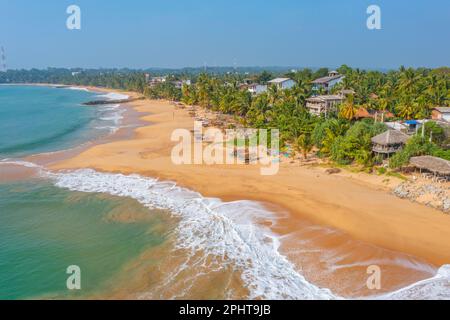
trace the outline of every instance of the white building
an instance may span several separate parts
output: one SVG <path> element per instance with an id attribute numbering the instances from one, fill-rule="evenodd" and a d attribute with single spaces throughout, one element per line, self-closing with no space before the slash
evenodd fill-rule
<path id="1" fill-rule="evenodd" d="M 184 86 L 182 85 L 187 85 L 187 86 L 191 85 L 191 80 L 187 79 L 189 80 L 178 80 L 173 82 L 174 86 L 179 89 L 180 89 Z"/>
<path id="2" fill-rule="evenodd" d="M 291 79 L 287 78 L 277 78 L 268 82 L 269 87 L 270 86 L 275 85 L 278 89 L 282 90 L 289 89 L 295 86 L 295 81 Z"/>
<path id="3" fill-rule="evenodd" d="M 323 95 L 319 96 L 312 97 L 306 100 L 306 107 L 311 114 L 319 116 L 323 114 L 326 116 L 330 113 L 337 111 L 337 107 L 346 99 L 340 95 Z"/>
<path id="4" fill-rule="evenodd" d="M 330 71 L 327 77 L 323 77 L 312 81 L 314 91 L 315 90 L 325 89 L 328 93 L 335 85 L 341 83 L 344 78 L 344 76 L 339 74 L 337 71 Z"/>
<path id="5" fill-rule="evenodd" d="M 248 91 L 254 95 L 257 95 L 263 93 L 267 91 L 267 85 L 255 84 L 251 84 L 249 85 L 248 86 Z"/>
<path id="6" fill-rule="evenodd" d="M 153 87 L 159 84 L 165 83 L 167 79 L 166 75 L 161 77 L 151 77 L 149 81 L 148 79 L 148 83 L 150 87 Z"/>
<path id="7" fill-rule="evenodd" d="M 434 120 L 438 120 L 450 122 L 450 108 L 448 107 L 439 107 L 432 110 L 432 119 Z"/>

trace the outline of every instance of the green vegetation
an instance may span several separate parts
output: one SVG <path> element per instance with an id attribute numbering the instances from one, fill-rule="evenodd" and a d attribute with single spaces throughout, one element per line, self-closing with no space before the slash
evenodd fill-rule
<path id="1" fill-rule="evenodd" d="M 409 163 L 410 158 L 414 157 L 419 156 L 429 155 L 442 158 L 450 161 L 450 150 L 446 150 L 444 149 L 434 142 L 430 141 L 430 138 L 427 138 L 427 136 L 423 137 L 419 134 L 414 136 L 409 140 L 404 149 L 393 156 L 390 160 L 389 166 L 393 169 L 397 169 Z M 433 126 L 430 123 L 429 127 Z"/>
<path id="2" fill-rule="evenodd" d="M 333 93 L 346 89 L 351 89 L 355 92 L 341 105 L 337 114 L 328 114 L 326 118 L 311 115 L 305 108 L 306 100 L 314 93 L 311 84 L 311 80 L 327 75 L 329 69 L 323 68 L 315 71 L 308 69 L 285 73 L 276 70 L 239 73 L 235 70 L 212 73 L 205 73 L 195 70 L 168 71 L 153 75 L 167 75 L 166 82 L 149 87 L 146 83 L 144 71 L 122 70 L 79 70 L 75 69 L 13 70 L 0 74 L 0 83 L 39 82 L 106 87 L 140 92 L 148 97 L 181 101 L 188 105 L 198 105 L 213 111 L 217 111 L 235 116 L 246 127 L 270 129 L 279 129 L 281 134 L 281 148 L 298 151 L 305 157 L 315 148 L 320 156 L 329 158 L 339 165 L 356 164 L 368 169 L 380 161 L 371 153 L 371 138 L 386 130 L 385 126 L 372 120 L 355 121 L 355 116 L 359 108 L 363 107 L 368 110 L 389 111 L 399 119 L 420 119 L 429 117 L 434 107 L 450 106 L 450 68 L 428 69 L 407 69 L 403 67 L 396 71 L 383 72 L 354 69 L 344 65 L 337 70 L 345 76 L 343 82 L 333 88 Z M 391 158 L 390 164 L 391 168 L 398 168 L 407 163 L 412 156 L 428 154 L 450 159 L 450 151 L 444 148 L 448 143 L 444 130 L 435 123 L 429 123 L 425 127 L 424 136 L 413 137 L 403 150 Z M 267 92 L 253 97 L 242 84 L 246 82 L 265 83 L 277 75 L 294 79 L 297 84 L 292 89 L 279 91 L 274 87 L 269 87 Z M 175 86 L 175 80 L 192 79 L 192 85 Z"/>
<path id="3" fill-rule="evenodd" d="M 340 164 L 347 164 L 354 163 L 367 167 L 373 165 L 374 161 L 371 138 L 383 132 L 387 129 L 385 125 L 380 123 L 375 123 L 367 121 L 360 121 L 351 126 L 347 132 L 343 135 L 336 137 L 331 145 L 330 154 L 331 159 Z"/>
<path id="4" fill-rule="evenodd" d="M 401 67 L 398 71 L 390 71 L 386 73 L 375 71 L 362 71 L 358 69 L 352 69 L 344 65 L 337 71 L 346 76 L 341 84 L 333 90 L 338 90 L 344 88 L 351 88 L 356 92 L 354 101 L 355 105 L 364 106 L 368 109 L 381 110 L 387 110 L 404 119 L 419 119 L 429 117 L 432 108 L 438 106 L 448 106 L 450 95 L 449 68 L 441 68 L 432 70 L 423 68 L 415 69 Z"/>

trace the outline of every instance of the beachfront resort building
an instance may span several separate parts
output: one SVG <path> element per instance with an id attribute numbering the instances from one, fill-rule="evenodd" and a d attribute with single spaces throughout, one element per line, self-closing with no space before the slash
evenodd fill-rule
<path id="1" fill-rule="evenodd" d="M 295 81 L 289 78 L 277 78 L 268 82 L 268 86 L 272 86 L 273 85 L 277 87 L 280 90 L 290 89 L 295 86 Z"/>
<path id="2" fill-rule="evenodd" d="M 450 108 L 448 107 L 440 107 L 438 108 L 434 108 L 432 112 L 432 119 L 434 120 L 450 122 Z"/>
<path id="3" fill-rule="evenodd" d="M 346 98 L 341 95 L 320 95 L 316 96 L 306 99 L 306 107 L 311 114 L 318 116 L 324 115 L 326 116 L 330 113 L 337 112 L 338 107 Z"/>
<path id="4" fill-rule="evenodd" d="M 383 133 L 372 138 L 373 152 L 384 157 L 386 156 L 388 157 L 393 154 L 397 153 L 398 151 L 402 150 L 405 145 L 410 138 L 411 137 L 399 131 L 391 129 Z"/>
<path id="5" fill-rule="evenodd" d="M 341 83 L 344 78 L 344 76 L 339 74 L 337 71 L 332 71 L 330 72 L 329 72 L 328 76 L 317 79 L 313 81 L 312 82 L 313 86 L 313 90 L 318 91 L 322 89 L 323 89 L 328 92 L 335 86 L 340 83 Z"/>

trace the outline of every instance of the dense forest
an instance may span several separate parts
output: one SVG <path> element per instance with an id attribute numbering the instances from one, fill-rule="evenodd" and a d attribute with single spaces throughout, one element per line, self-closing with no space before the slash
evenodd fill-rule
<path id="1" fill-rule="evenodd" d="M 167 75 L 167 81 L 152 87 L 148 86 L 145 79 L 145 72 L 125 69 L 115 70 L 50 69 L 44 70 L 11 70 L 0 74 L 0 83 L 51 83 L 95 86 L 136 91 L 149 97 L 181 101 L 188 105 L 198 105 L 211 110 L 233 115 L 244 125 L 255 128 L 280 129 L 282 144 L 285 148 L 301 152 L 306 156 L 314 147 L 320 156 L 328 157 L 337 163 L 346 164 L 356 163 L 364 167 L 370 167 L 381 161 L 371 153 L 371 138 L 387 129 L 383 123 L 376 123 L 371 119 L 356 121 L 355 116 L 360 107 L 368 110 L 389 111 L 402 120 L 429 118 L 433 108 L 438 107 L 450 106 L 450 68 L 428 69 L 414 69 L 402 67 L 398 70 L 385 72 L 353 69 L 343 64 L 337 71 L 346 77 L 341 83 L 333 88 L 332 94 L 346 88 L 354 91 L 340 107 L 338 113 L 322 117 L 311 116 L 305 108 L 306 100 L 314 94 L 322 94 L 326 92 L 313 92 L 311 81 L 328 74 L 328 69 L 275 70 L 251 72 L 204 72 L 200 69 L 171 72 L 155 72 L 151 75 Z M 425 136 L 418 136 L 411 139 L 407 146 L 390 161 L 391 167 L 397 168 L 407 163 L 411 156 L 429 154 L 445 158 L 450 160 L 450 152 L 445 149 L 448 143 L 443 127 L 431 122 L 426 125 Z M 289 77 L 297 82 L 294 88 L 286 90 L 278 90 L 274 87 L 269 87 L 267 92 L 253 97 L 242 85 L 245 81 L 264 83 L 277 76 Z M 174 80 L 192 79 L 192 85 L 184 85 L 181 90 L 175 86 Z"/>

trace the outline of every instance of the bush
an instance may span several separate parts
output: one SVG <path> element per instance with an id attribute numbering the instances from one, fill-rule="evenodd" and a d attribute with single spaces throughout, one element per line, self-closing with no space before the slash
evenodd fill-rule
<path id="1" fill-rule="evenodd" d="M 450 161 L 450 150 L 443 150 L 445 149 L 435 148 L 437 149 L 433 152 L 433 156 L 437 157 Z"/>
<path id="2" fill-rule="evenodd" d="M 438 149 L 434 144 L 425 139 L 418 135 L 417 135 L 410 139 L 403 150 L 395 154 L 390 160 L 389 166 L 393 169 L 397 169 L 409 163 L 411 157 L 429 155 L 433 155 Z"/>
<path id="3" fill-rule="evenodd" d="M 376 124 L 365 121 L 357 122 L 346 132 L 346 134 L 335 139 L 330 150 L 330 155 L 333 161 L 335 161 L 340 164 L 349 164 L 355 162 L 361 165 L 368 166 L 373 165 L 374 161 L 372 154 L 372 145 L 371 138 L 376 135 L 385 131 L 387 127 L 383 124 L 377 123 Z"/>
<path id="4" fill-rule="evenodd" d="M 444 142 L 446 138 L 445 139 L 444 129 L 436 123 L 434 122 L 427 122 L 425 125 L 425 136 L 428 140 L 431 136 L 432 138 L 432 142 L 433 142 L 438 145 L 442 145 Z"/>
<path id="5" fill-rule="evenodd" d="M 337 137 L 343 136 L 349 128 L 349 125 L 348 121 L 342 120 L 332 119 L 328 119 L 316 125 L 312 133 L 312 140 L 314 144 L 319 150 L 319 155 L 329 155 L 331 152 L 332 145 Z"/>

